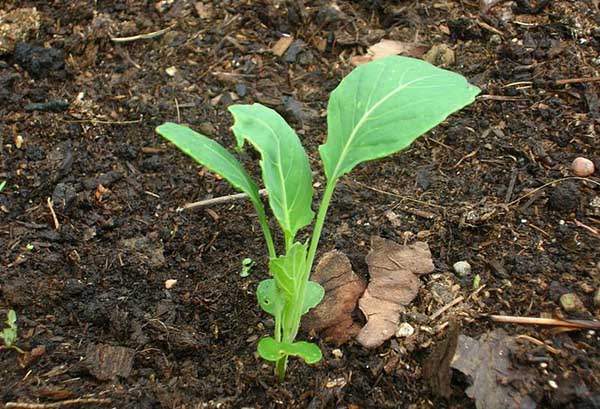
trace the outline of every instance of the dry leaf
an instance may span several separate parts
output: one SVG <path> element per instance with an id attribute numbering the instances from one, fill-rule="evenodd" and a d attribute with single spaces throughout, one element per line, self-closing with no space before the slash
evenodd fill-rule
<path id="1" fill-rule="evenodd" d="M 351 61 L 355 65 L 359 65 L 378 59 L 393 55 L 404 55 L 419 58 L 427 51 L 427 47 L 414 42 L 405 42 L 383 39 L 378 43 L 369 47 L 367 54 L 360 56 L 353 57 Z"/>
<path id="2" fill-rule="evenodd" d="M 282 37 L 272 46 L 271 50 L 276 56 L 280 57 L 284 55 L 284 54 L 293 42 L 295 37 L 291 36 L 286 36 L 288 37 Z"/>
<path id="3" fill-rule="evenodd" d="M 372 249 L 367 258 L 371 280 L 359 303 L 360 308 L 367 318 L 368 322 L 361 330 L 356 339 L 365 347 L 370 348 L 377 347 L 394 335 L 399 323 L 399 315 L 404 306 L 408 305 L 417 295 L 422 283 L 417 276 L 434 271 L 434 266 L 428 245 L 422 241 L 406 246 L 400 245 L 392 241 L 374 237 L 371 244 Z"/>
<path id="4" fill-rule="evenodd" d="M 321 258 L 311 278 L 323 286 L 325 290 L 325 295 L 322 302 L 305 316 L 303 322 L 305 329 L 324 333 L 326 338 L 339 344 L 343 343 L 356 336 L 361 327 L 353 321 L 352 314 L 356 307 L 357 300 L 364 291 L 366 285 L 353 271 L 349 260 L 344 254 L 338 251 L 331 251 Z"/>
<path id="5" fill-rule="evenodd" d="M 538 372 L 528 367 L 516 367 L 511 364 L 510 356 L 518 347 L 515 336 L 509 336 L 502 330 L 495 330 L 484 334 L 477 340 L 467 336 L 459 335 L 456 353 L 451 363 L 451 367 L 465 374 L 470 380 L 471 386 L 466 389 L 466 394 L 474 400 L 478 409 L 536 409 L 536 402 L 526 393 L 533 383 Z"/>

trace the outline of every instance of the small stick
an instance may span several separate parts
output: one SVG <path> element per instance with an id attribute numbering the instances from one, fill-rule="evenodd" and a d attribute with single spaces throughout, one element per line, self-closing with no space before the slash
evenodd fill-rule
<path id="1" fill-rule="evenodd" d="M 151 39 L 159 36 L 171 30 L 175 25 L 172 25 L 168 27 L 154 32 L 126 37 L 109 37 L 114 42 L 120 43 L 129 42 L 140 40 Z"/>
<path id="2" fill-rule="evenodd" d="M 597 77 L 583 77 L 566 79 L 556 80 L 555 83 L 557 85 L 564 85 L 578 83 L 595 82 L 600 81 L 600 76 L 595 76 Z"/>
<path id="3" fill-rule="evenodd" d="M 14 402 L 10 402 L 6 403 L 5 408 L 7 409 L 11 408 L 16 409 L 53 409 L 69 407 L 73 406 L 86 405 L 109 405 L 112 403 L 110 399 L 103 399 L 91 398 L 89 399 L 75 399 L 65 400 L 57 402 L 51 403 L 36 403 Z"/>
<path id="4" fill-rule="evenodd" d="M 248 196 L 244 193 L 235 194 L 204 200 L 185 204 L 177 209 L 177 212 L 180 212 L 184 210 L 190 210 L 203 207 L 235 201 L 248 198 Z M 258 193 L 262 196 L 266 196 L 268 192 L 266 189 L 261 189 Z"/>
<path id="5" fill-rule="evenodd" d="M 587 225 L 581 222 L 580 222 L 576 219 L 574 219 L 574 222 L 577 227 L 581 227 L 585 229 L 592 234 L 599 238 L 600 238 L 600 231 L 597 229 L 593 227 Z"/>
<path id="6" fill-rule="evenodd" d="M 439 309 L 430 316 L 429 320 L 432 321 L 434 320 L 446 311 L 464 300 L 464 296 L 460 296 L 455 299 L 449 303 Z"/>
<path id="7" fill-rule="evenodd" d="M 519 339 L 523 339 L 533 343 L 536 345 L 545 347 L 548 351 L 554 354 L 559 354 L 560 350 L 557 349 L 550 346 L 546 344 L 542 341 L 530 336 L 526 335 L 519 335 L 515 338 Z"/>
<path id="8" fill-rule="evenodd" d="M 53 203 L 51 198 L 49 196 L 47 199 L 47 205 L 51 214 L 53 220 L 54 226 L 56 230 L 59 230 L 60 226 L 59 222 L 53 207 Z"/>
<path id="9" fill-rule="evenodd" d="M 490 319 L 495 322 L 531 325 L 555 326 L 580 329 L 600 329 L 600 322 L 596 321 L 582 320 L 564 320 L 552 318 L 523 317 L 517 316 L 489 315 Z"/>
<path id="10" fill-rule="evenodd" d="M 520 197 L 507 204 L 507 206 L 511 206 L 519 202 L 523 199 L 534 194 L 543 189 L 553 184 L 569 180 L 581 180 L 585 181 L 590 182 L 599 186 L 600 186 L 600 182 L 598 182 L 592 179 L 582 177 L 572 176 L 554 180 L 555 181 L 548 182 L 537 188 L 532 190 Z"/>

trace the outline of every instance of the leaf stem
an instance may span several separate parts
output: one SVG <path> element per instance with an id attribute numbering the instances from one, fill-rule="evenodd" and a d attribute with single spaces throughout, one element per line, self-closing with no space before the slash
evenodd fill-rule
<path id="1" fill-rule="evenodd" d="M 266 214 L 264 208 L 261 203 L 253 203 L 258 216 L 259 223 L 263 232 L 268 250 L 269 256 L 271 259 L 276 257 L 276 252 L 274 244 L 269 225 L 268 224 Z"/>
<path id="2" fill-rule="evenodd" d="M 285 375 L 287 367 L 287 361 L 288 357 L 289 356 L 285 355 L 276 362 L 275 372 L 278 377 L 280 382 L 283 382 L 285 378 Z"/>
<path id="3" fill-rule="evenodd" d="M 327 182 L 323 197 L 320 205 L 312 235 L 310 246 L 308 251 L 306 267 L 305 278 L 303 281 L 308 281 L 312 268 L 325 219 L 329 205 L 339 178 L 335 178 Z"/>

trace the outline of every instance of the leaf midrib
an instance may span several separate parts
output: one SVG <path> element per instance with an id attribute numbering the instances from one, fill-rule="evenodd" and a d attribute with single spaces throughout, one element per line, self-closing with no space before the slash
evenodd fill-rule
<path id="1" fill-rule="evenodd" d="M 350 147 L 359 130 L 367 120 L 371 113 L 374 111 L 391 97 L 415 83 L 423 80 L 435 77 L 435 75 L 432 75 L 413 80 L 396 88 L 383 97 L 383 98 L 368 109 L 362 116 L 356 124 L 351 133 L 346 144 L 345 143 L 336 166 L 332 174 L 332 178 L 336 179 L 342 175 L 338 175 L 338 173 L 341 165 L 344 161 Z"/>

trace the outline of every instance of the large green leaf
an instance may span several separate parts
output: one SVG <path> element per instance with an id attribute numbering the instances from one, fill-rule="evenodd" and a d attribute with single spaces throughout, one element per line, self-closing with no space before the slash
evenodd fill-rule
<path id="1" fill-rule="evenodd" d="M 261 162 L 263 182 L 268 191 L 269 201 L 272 211 L 290 240 L 296 235 L 297 231 L 311 222 L 314 214 L 311 208 L 313 191 L 312 186 L 312 174 L 309 164 L 308 157 L 294 131 L 278 113 L 260 104 L 251 105 L 233 105 L 228 108 L 236 120 L 232 129 L 236 137 L 239 147 L 244 146 L 244 140 L 248 140 L 260 153 L 262 158 Z"/>
<path id="2" fill-rule="evenodd" d="M 307 245 L 296 242 L 288 250 L 286 255 L 271 259 L 269 265 L 269 269 L 272 274 L 274 279 L 281 294 L 287 302 L 293 302 L 294 295 L 296 294 L 306 268 L 306 263 Z"/>
<path id="3" fill-rule="evenodd" d="M 277 342 L 273 337 L 265 337 L 259 341 L 257 349 L 261 357 L 269 361 L 277 361 L 286 356 L 297 356 L 302 358 L 306 363 L 311 364 L 318 362 L 322 359 L 322 353 L 320 349 L 316 344 L 304 341 L 294 342 L 295 343 Z"/>
<path id="4" fill-rule="evenodd" d="M 262 207 L 257 186 L 236 158 L 218 143 L 211 139 L 184 126 L 168 122 L 156 128 L 156 132 L 174 144 L 182 151 L 197 162 L 225 179 L 236 188 L 247 194 L 255 205 L 258 204 Z"/>
<path id="5" fill-rule="evenodd" d="M 397 56 L 391 56 L 357 67 L 347 76 L 331 94 L 328 105 L 328 135 L 326 143 L 319 148 L 326 175 L 329 180 L 336 179 L 349 172 L 359 163 L 387 156 L 406 148 L 418 137 L 440 123 L 452 113 L 471 103 L 480 90 L 458 74 L 438 68 L 421 60 Z"/>

